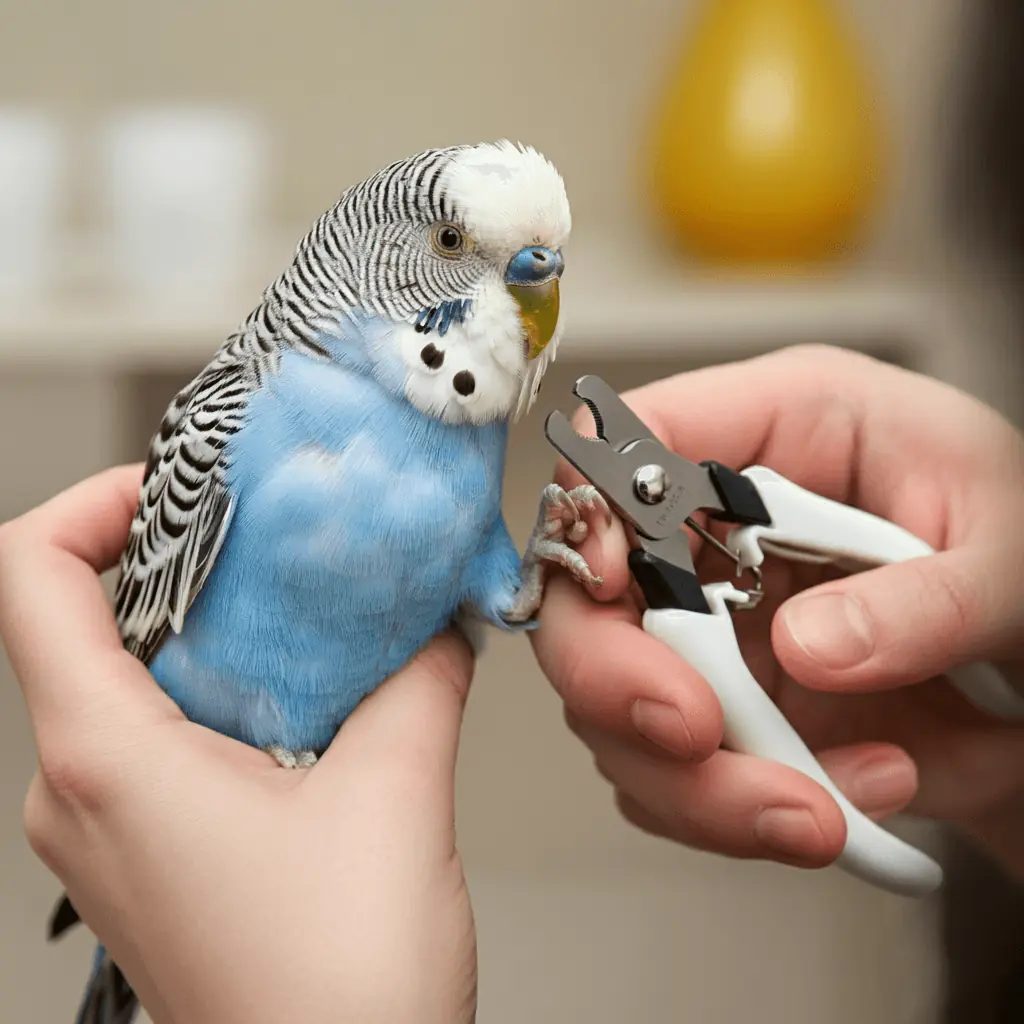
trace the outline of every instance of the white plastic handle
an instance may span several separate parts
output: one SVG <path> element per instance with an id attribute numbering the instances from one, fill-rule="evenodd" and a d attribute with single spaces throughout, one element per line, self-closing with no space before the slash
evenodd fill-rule
<path id="1" fill-rule="evenodd" d="M 743 526 L 732 531 L 725 543 L 739 556 L 743 567 L 758 567 L 764 561 L 764 551 L 792 560 L 833 564 L 853 571 L 935 554 L 927 543 L 892 522 L 805 490 L 767 467 L 755 466 L 742 471 L 742 475 L 754 482 L 772 520 L 772 526 Z M 1024 694 L 1017 692 L 992 664 L 980 663 L 958 667 L 948 673 L 951 683 L 974 705 L 995 716 L 1010 719 L 1024 719 Z"/>
<path id="2" fill-rule="evenodd" d="M 859 878 L 901 895 L 923 896 L 939 888 L 943 877 L 941 868 L 934 860 L 870 820 L 843 796 L 776 705 L 749 672 L 738 645 L 727 600 L 746 601 L 745 595 L 729 583 L 713 583 L 702 588 L 713 614 L 670 609 L 646 611 L 642 628 L 665 644 L 700 673 L 716 693 L 723 710 L 726 746 L 735 751 L 782 763 L 809 776 L 823 786 L 838 803 L 846 819 L 847 839 L 837 866 Z"/>

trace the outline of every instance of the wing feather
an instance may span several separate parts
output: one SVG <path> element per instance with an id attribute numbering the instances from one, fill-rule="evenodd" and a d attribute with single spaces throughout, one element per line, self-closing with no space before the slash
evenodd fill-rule
<path id="1" fill-rule="evenodd" d="M 236 504 L 225 483 L 225 448 L 231 436 L 241 427 L 253 381 L 252 367 L 243 360 L 216 360 L 173 399 L 152 442 L 138 504 L 121 564 L 121 575 L 115 596 L 116 616 L 125 648 L 146 663 L 152 659 L 170 629 L 180 633 L 186 615 L 212 569 L 228 531 Z"/>

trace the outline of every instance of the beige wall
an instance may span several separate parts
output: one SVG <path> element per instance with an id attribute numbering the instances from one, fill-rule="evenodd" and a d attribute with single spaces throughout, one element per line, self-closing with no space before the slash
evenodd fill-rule
<path id="1" fill-rule="evenodd" d="M 277 141 L 274 213 L 304 225 L 344 186 L 384 161 L 425 146 L 508 136 L 530 142 L 547 152 L 564 172 L 578 218 L 630 222 L 636 214 L 634 144 L 640 136 L 649 100 L 694 6 L 689 0 L 555 0 L 541 7 L 455 0 L 360 3 L 331 0 L 209 0 L 162 4 L 120 0 L 35 0 L 29 3 L 0 3 L 0 98 L 40 100 L 67 114 L 82 133 L 107 105 L 134 101 L 213 100 L 248 105 L 265 117 Z M 923 259 L 935 232 L 932 179 L 934 139 L 948 131 L 935 91 L 944 88 L 962 24 L 963 0 L 894 3 L 889 0 L 844 0 L 837 5 L 866 45 L 892 116 L 902 162 L 879 246 L 880 255 L 903 261 Z"/>

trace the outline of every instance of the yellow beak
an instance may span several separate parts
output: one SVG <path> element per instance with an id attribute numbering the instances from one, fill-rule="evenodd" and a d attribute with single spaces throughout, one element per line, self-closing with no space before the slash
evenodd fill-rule
<path id="1" fill-rule="evenodd" d="M 558 324 L 560 305 L 559 278 L 554 278 L 543 284 L 537 285 L 507 285 L 508 289 L 519 305 L 527 339 L 527 356 L 531 361 L 542 352 L 551 340 Z"/>

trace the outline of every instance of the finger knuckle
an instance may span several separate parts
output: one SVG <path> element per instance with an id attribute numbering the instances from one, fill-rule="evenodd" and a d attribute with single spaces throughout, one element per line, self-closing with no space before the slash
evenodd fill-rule
<path id="1" fill-rule="evenodd" d="M 619 814 L 626 822 L 644 833 L 653 837 L 667 839 L 684 844 L 683 834 L 679 833 L 674 822 L 666 819 L 642 801 L 620 788 L 614 790 L 614 804 Z"/>
<path id="2" fill-rule="evenodd" d="M 941 573 L 936 580 L 938 594 L 945 605 L 946 619 L 949 628 L 959 633 L 966 632 L 972 628 L 977 602 L 973 592 L 974 588 L 965 578 L 954 574 Z"/>
<path id="3" fill-rule="evenodd" d="M 821 342 L 803 342 L 789 346 L 783 350 L 784 358 L 797 360 L 805 364 L 812 365 L 817 371 L 829 374 L 841 374 L 853 368 L 877 364 L 877 360 L 868 354 L 840 346 Z"/>
<path id="4" fill-rule="evenodd" d="M 39 749 L 39 775 L 50 796 L 60 804 L 76 811 L 95 815 L 109 802 L 114 785 L 112 775 L 97 760 L 69 745 L 58 745 L 52 744 Z"/>
<path id="5" fill-rule="evenodd" d="M 954 642 L 973 629 L 979 601 L 974 586 L 968 578 L 946 566 L 937 572 L 931 558 L 907 564 L 916 576 L 922 603 L 929 619 L 939 627 L 936 631 L 936 639 Z"/>
<path id="6" fill-rule="evenodd" d="M 31 849 L 49 868 L 57 873 L 61 860 L 55 811 L 41 775 L 37 773 L 32 780 L 24 801 L 22 811 L 22 819 L 23 829 Z"/>

